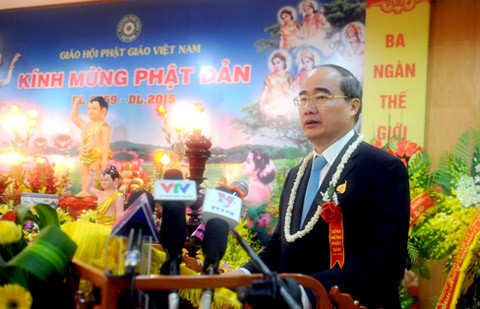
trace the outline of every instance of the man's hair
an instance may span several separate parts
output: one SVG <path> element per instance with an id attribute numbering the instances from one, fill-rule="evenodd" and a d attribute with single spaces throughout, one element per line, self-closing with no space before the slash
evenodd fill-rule
<path id="1" fill-rule="evenodd" d="M 108 104 L 105 99 L 101 96 L 98 96 L 93 98 L 89 101 L 92 102 L 94 102 L 95 101 L 99 103 L 101 109 L 103 108 L 107 109 L 108 112 Z"/>
<path id="2" fill-rule="evenodd" d="M 357 122 L 361 113 L 363 102 L 362 104 L 363 89 L 361 84 L 357 78 L 348 70 L 340 66 L 332 64 L 325 64 L 316 67 L 316 68 L 323 67 L 327 67 L 332 68 L 339 72 L 342 78 L 340 84 L 340 88 L 346 97 L 347 96 L 349 99 L 354 98 L 358 98 L 360 101 L 360 106 L 358 111 L 355 117 L 355 122 Z"/>

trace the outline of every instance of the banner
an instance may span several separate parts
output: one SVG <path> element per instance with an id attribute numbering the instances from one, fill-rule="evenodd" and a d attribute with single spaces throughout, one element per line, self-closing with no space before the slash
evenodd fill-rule
<path id="1" fill-rule="evenodd" d="M 211 140 L 214 150 L 208 162 L 227 164 L 219 173 L 230 179 L 248 178 L 240 163 L 245 161 L 251 148 L 257 148 L 280 164 L 282 160 L 309 147 L 301 132 L 293 99 L 301 88 L 308 72 L 315 66 L 324 63 L 335 63 L 350 68 L 362 81 L 365 37 L 365 2 L 341 0 L 317 2 L 312 0 L 292 1 L 217 0 L 197 2 L 173 0 L 158 1 L 146 0 L 126 1 L 0 13 L 0 50 L 2 61 L 0 67 L 0 154 L 5 155 L 14 150 L 28 150 L 28 156 L 45 156 L 59 167 L 67 165 L 73 178 L 78 172 L 78 148 L 81 144 L 80 130 L 70 119 L 73 101 L 81 96 L 80 117 L 88 122 L 87 104 L 94 96 L 103 96 L 110 105 L 105 120 L 111 128 L 111 145 L 114 157 L 130 158 L 144 167 L 153 164 L 157 149 L 183 151 L 178 145 L 192 130 L 191 126 L 195 121 L 190 116 L 199 110 L 203 112 L 201 123 L 202 134 Z M 196 109 L 184 108 L 188 105 L 195 105 Z"/>
<path id="2" fill-rule="evenodd" d="M 362 131 L 365 135 L 367 141 L 375 139 L 388 140 L 394 137 L 406 138 L 419 144 L 424 145 L 426 95 L 428 51 L 430 0 L 401 1 L 383 0 L 367 0 L 367 10 L 366 14 L 368 23 L 366 38 L 364 98 L 363 110 Z"/>

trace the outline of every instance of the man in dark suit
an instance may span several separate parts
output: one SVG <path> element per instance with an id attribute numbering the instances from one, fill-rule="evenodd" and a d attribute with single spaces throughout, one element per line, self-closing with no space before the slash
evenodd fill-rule
<path id="1" fill-rule="evenodd" d="M 349 70 L 335 65 L 324 65 L 315 69 L 309 76 L 295 101 L 304 134 L 314 146 L 314 153 L 306 157 L 302 164 L 292 169 L 286 178 L 280 199 L 279 220 L 272 239 L 259 255 L 271 270 L 280 273 L 300 273 L 310 275 L 322 283 L 328 291 L 334 286 L 338 286 L 341 292 L 348 293 L 362 305 L 370 308 L 400 308 L 398 287 L 405 268 L 410 207 L 408 174 L 405 166 L 398 158 L 365 142 L 353 129 L 361 111 L 362 101 L 362 86 Z M 305 194 L 315 174 L 318 182 L 313 185 L 316 196 L 309 199 Z M 318 172 L 313 171 L 312 162 L 324 161 Z M 259 272 L 250 262 L 244 268 L 251 272 Z"/>

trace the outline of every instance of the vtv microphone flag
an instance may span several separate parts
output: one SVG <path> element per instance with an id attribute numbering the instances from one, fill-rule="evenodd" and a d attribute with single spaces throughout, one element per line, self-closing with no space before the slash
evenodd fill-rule
<path id="1" fill-rule="evenodd" d="M 204 239 L 202 245 L 202 249 L 204 258 L 203 273 L 210 275 L 218 273 L 218 266 L 226 251 L 227 241 L 229 230 L 234 228 L 240 219 L 242 204 L 237 192 L 232 191 L 225 187 L 220 187 L 214 190 L 207 190 L 205 195 L 202 213 L 202 217 L 205 227 Z M 202 293 L 200 304 L 200 309 L 205 309 L 210 308 L 213 298 L 214 289 L 210 288 L 206 288 Z"/>
<path id="2" fill-rule="evenodd" d="M 229 227 L 233 228 L 237 225 L 241 215 L 242 203 L 241 199 L 235 195 L 216 189 L 214 190 L 207 190 L 205 195 L 202 213 L 202 218 L 205 225 L 211 218 L 217 218 L 225 220 Z"/>
<path id="3" fill-rule="evenodd" d="M 160 271 L 162 275 L 179 275 L 182 251 L 187 236 L 186 219 L 186 208 L 197 200 L 196 187 L 196 182 L 189 180 L 184 180 L 182 172 L 176 169 L 170 169 L 165 171 L 164 179 L 156 180 L 155 185 L 154 199 L 162 205 L 162 218 L 160 232 L 160 243 L 166 251 L 166 260 L 162 265 Z M 171 290 L 168 295 L 168 305 L 169 309 L 178 308 L 180 299 L 177 290 Z"/>
<path id="4" fill-rule="evenodd" d="M 197 198 L 196 188 L 196 184 L 193 180 L 164 179 L 155 180 L 154 187 L 154 199 L 157 201 L 176 201 L 183 202 L 185 207 L 189 206 L 195 202 Z"/>

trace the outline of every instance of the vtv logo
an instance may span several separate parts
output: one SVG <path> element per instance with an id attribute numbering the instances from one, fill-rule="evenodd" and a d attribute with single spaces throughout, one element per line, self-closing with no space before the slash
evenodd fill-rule
<path id="1" fill-rule="evenodd" d="M 178 183 L 160 183 L 160 187 L 167 193 L 171 193 L 175 194 L 186 193 L 188 190 L 191 184 L 189 183 L 184 184 Z"/>
<path id="2" fill-rule="evenodd" d="M 224 192 L 218 192 L 218 200 L 217 200 L 220 205 L 218 206 L 221 206 L 225 208 L 229 208 L 233 202 L 235 198 L 233 195 L 222 193 Z"/>

